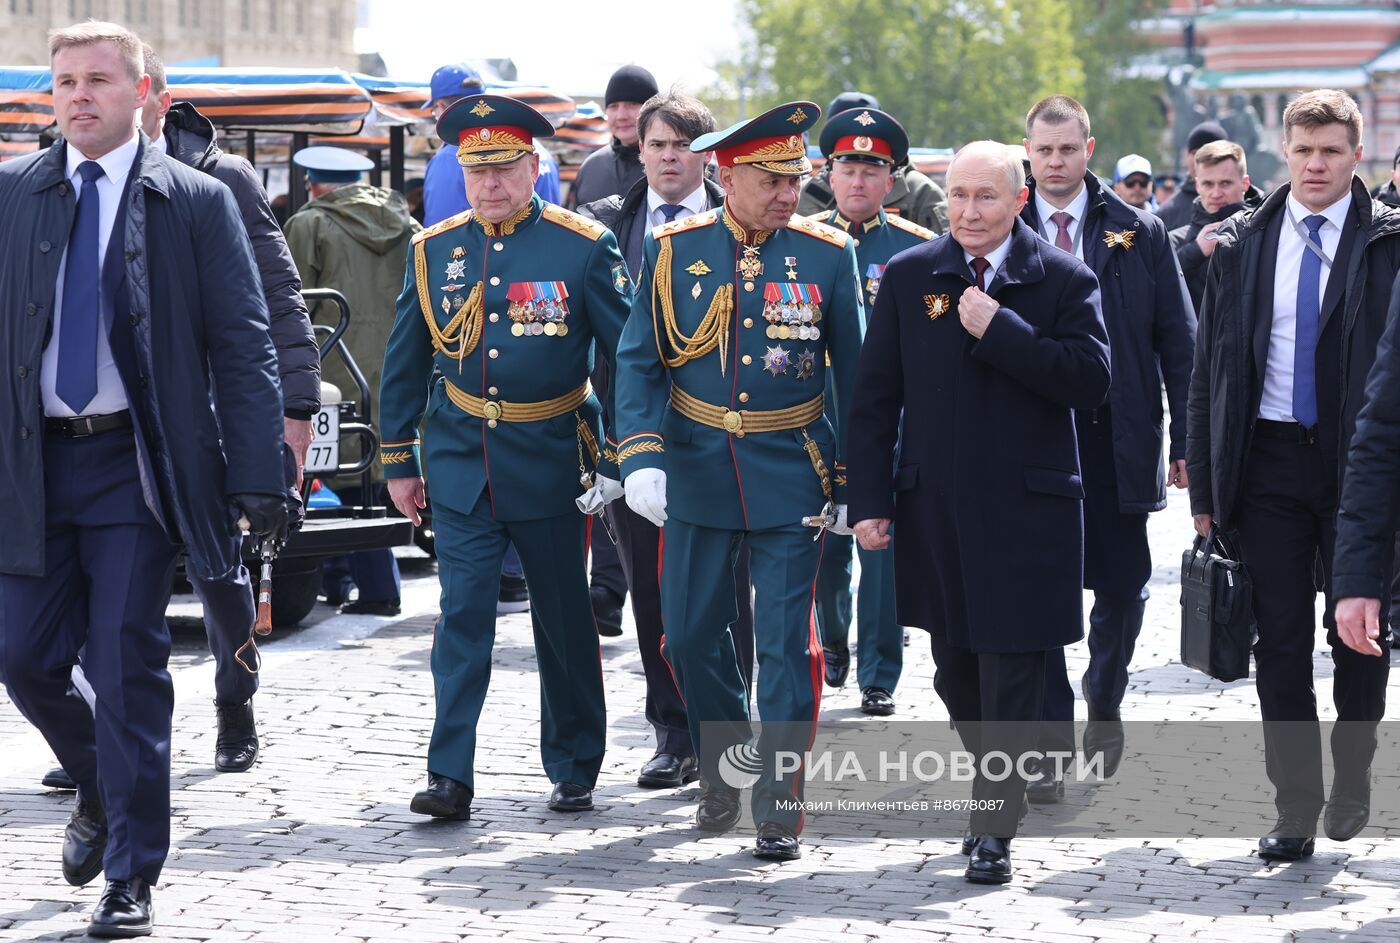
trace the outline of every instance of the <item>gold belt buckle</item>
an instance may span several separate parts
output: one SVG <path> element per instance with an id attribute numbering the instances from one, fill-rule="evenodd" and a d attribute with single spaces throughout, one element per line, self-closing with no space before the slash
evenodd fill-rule
<path id="1" fill-rule="evenodd" d="M 744 433 L 743 426 L 743 418 L 740 411 L 726 410 L 723 417 L 723 427 L 727 432 L 743 438 Z"/>
<path id="2" fill-rule="evenodd" d="M 488 400 L 484 402 L 482 411 L 484 418 L 494 421 L 500 419 L 502 412 L 502 407 L 500 402 Z"/>

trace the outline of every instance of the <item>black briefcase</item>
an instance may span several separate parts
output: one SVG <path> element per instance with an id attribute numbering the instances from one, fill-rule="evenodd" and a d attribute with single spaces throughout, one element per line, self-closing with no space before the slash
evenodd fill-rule
<path id="1" fill-rule="evenodd" d="M 1233 681 L 1248 678 L 1251 648 L 1258 635 L 1252 605 L 1252 584 L 1247 569 L 1222 535 L 1213 526 L 1206 538 L 1198 536 L 1183 556 L 1181 569 L 1182 605 L 1181 658 L 1183 663 L 1221 681 Z"/>

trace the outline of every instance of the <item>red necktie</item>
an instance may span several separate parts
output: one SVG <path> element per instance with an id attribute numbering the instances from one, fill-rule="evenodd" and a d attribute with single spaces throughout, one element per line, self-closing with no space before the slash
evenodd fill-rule
<path id="1" fill-rule="evenodd" d="M 987 271 L 990 267 L 990 262 L 986 259 L 982 257 L 976 257 L 971 261 L 971 265 L 976 275 L 977 286 L 980 290 L 985 292 L 986 288 L 985 276 Z"/>
<path id="2" fill-rule="evenodd" d="M 1074 218 L 1068 213 L 1061 211 L 1052 214 L 1050 218 L 1058 227 L 1058 231 L 1054 243 L 1057 248 L 1069 252 L 1073 252 L 1073 245 L 1069 232 L 1069 226 Z"/>

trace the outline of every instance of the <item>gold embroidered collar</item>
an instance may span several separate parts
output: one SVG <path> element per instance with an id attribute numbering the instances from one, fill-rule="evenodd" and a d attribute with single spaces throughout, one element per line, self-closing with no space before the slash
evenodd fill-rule
<path id="1" fill-rule="evenodd" d="M 772 234 L 772 230 L 758 230 L 751 233 L 742 226 L 733 216 L 726 199 L 721 216 L 722 221 L 732 236 L 742 245 L 759 246 Z"/>
<path id="2" fill-rule="evenodd" d="M 473 217 L 482 227 L 486 236 L 493 237 L 513 234 L 517 226 L 529 218 L 534 211 L 536 202 L 532 194 L 531 199 L 515 214 L 498 224 L 492 224 L 474 212 Z"/>
<path id="3" fill-rule="evenodd" d="M 868 233 L 884 223 L 883 212 L 878 210 L 876 214 L 862 224 L 854 224 L 838 210 L 833 210 L 830 225 L 837 226 L 849 233 L 855 225 L 859 225 L 861 234 Z"/>

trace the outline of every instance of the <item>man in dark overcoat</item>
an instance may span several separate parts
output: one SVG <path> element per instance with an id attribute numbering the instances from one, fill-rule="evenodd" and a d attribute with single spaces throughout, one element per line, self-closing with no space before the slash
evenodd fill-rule
<path id="1" fill-rule="evenodd" d="M 885 270 L 860 361 L 850 416 L 849 513 L 862 546 L 871 551 L 888 547 L 892 521 L 900 534 L 895 562 L 897 621 L 929 630 L 936 667 L 935 686 L 970 753 L 1002 750 L 1015 757 L 1034 749 L 1044 693 L 1046 652 L 1082 638 L 1083 493 L 1072 411 L 1100 405 L 1109 390 L 1109 352 L 1096 278 L 1077 258 L 1047 248 L 1017 216 L 1027 199 L 1023 164 L 1001 144 L 979 141 L 958 152 L 948 171 L 950 234 L 894 256 Z M 996 783 L 979 772 L 972 795 L 992 808 L 972 813 L 968 880 L 1003 884 L 1012 877 L 1009 850 L 1025 788 L 1024 771 Z M 893 463 L 903 415 L 899 466 Z"/>
<path id="2" fill-rule="evenodd" d="M 0 487 L 15 498 L 0 509 L 0 678 L 18 709 L 38 728 L 79 790 L 65 835 L 62 873 L 71 884 L 85 885 L 105 869 L 107 883 L 89 926 L 95 936 L 133 936 L 151 933 L 151 887 L 158 879 L 168 850 L 172 683 L 166 668 L 171 643 L 164 616 L 182 544 L 188 572 L 203 579 L 229 579 L 240 567 L 232 531 L 241 516 L 256 536 L 285 532 L 282 401 L 266 306 L 249 242 L 227 186 L 160 155 L 135 125 L 149 88 L 138 39 L 119 25 L 92 21 L 50 33 L 56 119 L 65 142 L 0 167 L 0 213 L 9 223 L 0 234 L 0 349 L 9 365 L 0 386 Z M 80 653 L 96 706 L 67 695 L 70 675 Z"/>

